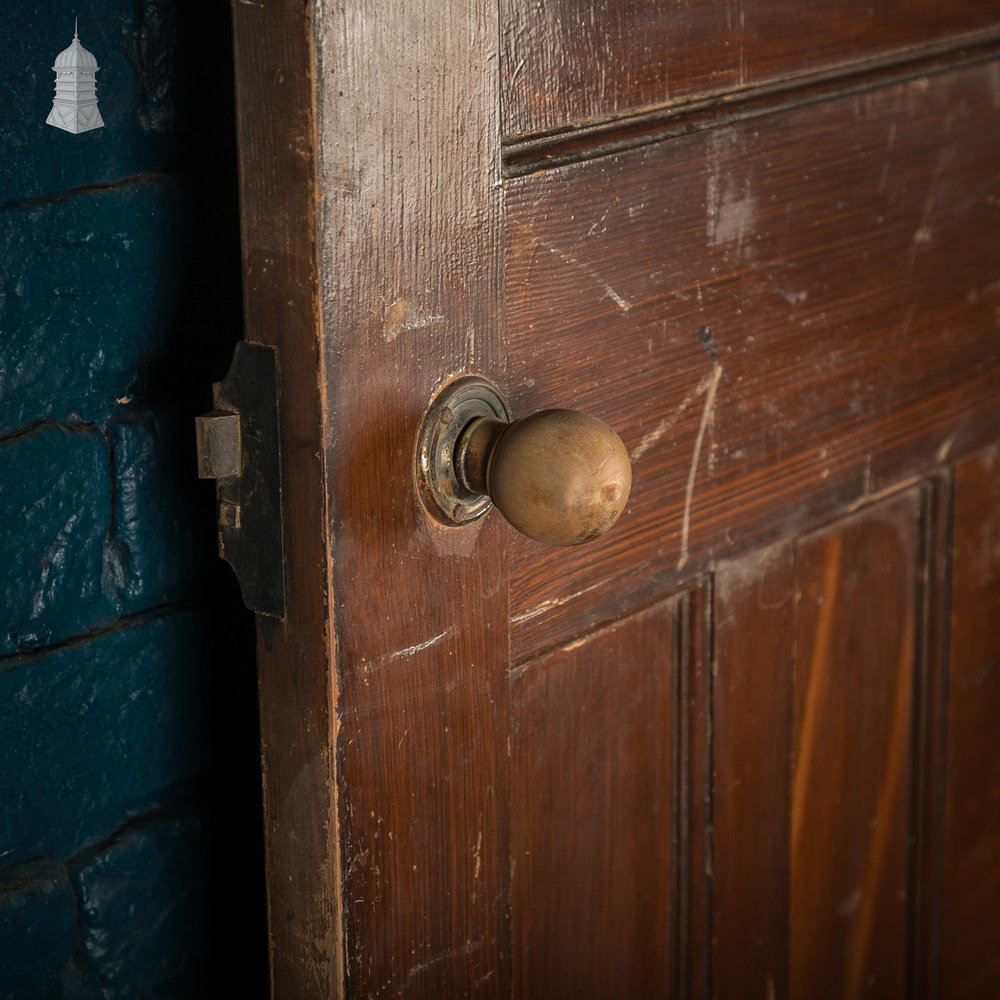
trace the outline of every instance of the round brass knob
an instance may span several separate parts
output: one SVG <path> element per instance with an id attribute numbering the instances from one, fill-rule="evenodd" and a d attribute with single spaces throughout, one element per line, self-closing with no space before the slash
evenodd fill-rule
<path id="1" fill-rule="evenodd" d="M 631 466 L 628 452 L 616 432 L 603 421 L 585 413 L 563 409 L 543 410 L 511 423 L 505 401 L 496 388 L 482 380 L 468 378 L 450 386 L 429 410 L 418 448 L 418 471 L 424 487 L 422 494 L 432 513 L 445 523 L 462 524 L 482 515 L 492 501 L 511 525 L 528 536 L 543 543 L 566 546 L 584 543 L 603 535 L 619 518 L 627 503 L 631 486 Z"/>
<path id="2" fill-rule="evenodd" d="M 489 496 L 508 522 L 529 537 L 548 544 L 569 546 L 583 543 L 601 536 L 618 520 L 628 500 L 631 486 L 630 456 L 615 431 L 600 419 L 578 411 L 550 408 L 509 424 L 486 416 L 473 422 L 459 441 L 456 459 L 459 478 L 472 489 Z"/>

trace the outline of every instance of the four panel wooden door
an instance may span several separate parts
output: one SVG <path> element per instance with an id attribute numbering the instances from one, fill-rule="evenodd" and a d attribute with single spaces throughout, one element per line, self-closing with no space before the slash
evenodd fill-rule
<path id="1" fill-rule="evenodd" d="M 272 978 L 276 996 L 769 997 L 996 996 L 1000 990 L 1000 748 L 992 730 L 1000 694 L 1000 118 L 1000 14 L 990 2 L 865 4 L 601 2 L 353 3 L 234 5 L 249 338 L 278 347 L 287 599 L 283 620 L 260 619 L 259 648 Z M 494 513 L 464 528 L 440 525 L 420 503 L 414 466 L 419 423 L 438 390 L 465 374 L 481 374 L 504 388 L 516 417 L 551 405 L 590 411 L 618 429 L 631 454 L 635 487 L 626 514 L 605 538 L 575 549 L 547 549 L 518 535 Z"/>

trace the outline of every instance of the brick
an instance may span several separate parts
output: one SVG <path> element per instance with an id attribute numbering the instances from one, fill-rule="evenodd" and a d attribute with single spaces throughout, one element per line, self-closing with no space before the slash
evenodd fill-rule
<path id="1" fill-rule="evenodd" d="M 112 547 L 115 596 L 121 611 L 132 612 L 194 595 L 199 579 L 215 566 L 214 510 L 197 480 L 192 415 L 176 408 L 144 408 L 110 422 L 108 433 L 112 446 L 115 481 L 115 533 Z"/>
<path id="2" fill-rule="evenodd" d="M 160 177 L 113 189 L 77 193 L 68 199 L 0 209 L 0 259 L 14 265 L 0 274 L 0 326 L 4 338 L 0 358 L 0 433 L 40 418 L 98 420 L 117 405 L 126 404 L 146 381 L 149 365 L 176 352 L 174 327 L 184 279 L 182 244 L 186 199 L 179 180 Z"/>
<path id="3" fill-rule="evenodd" d="M 50 859 L 35 859 L 30 862 L 0 871 L 0 1000 L 31 1000 L 63 995 L 62 988 L 63 976 L 71 957 L 77 928 L 76 900 L 64 868 Z"/>
<path id="4" fill-rule="evenodd" d="M 55 18 L 50 3 L 9 2 L 0 5 L 0 38 L 4 38 L 4 78 L 0 83 L 0 106 L 5 110 L 4 157 L 0 164 L 0 202 L 54 194 L 72 187 L 118 180 L 148 170 L 169 167 L 177 156 L 175 97 L 175 3 L 162 0 L 99 0 L 80 10 L 80 39 L 98 60 L 97 90 L 104 128 L 75 136 L 45 124 L 54 92 L 53 60 L 70 43 L 73 31 L 73 8 L 61 6 Z"/>
<path id="5" fill-rule="evenodd" d="M 194 816 L 181 816 L 140 823 L 123 830 L 108 842 L 81 853 L 67 864 L 80 903 L 81 923 L 77 959 L 86 980 L 97 996 L 201 995 L 198 989 L 216 941 L 217 929 L 211 925 L 209 902 L 209 848 L 201 820 Z"/>
<path id="6" fill-rule="evenodd" d="M 0 841 L 12 861 L 43 853 L 62 858 L 99 839 L 131 817 L 168 802 L 182 783 L 189 781 L 207 768 L 208 659 L 208 635 L 201 619 L 189 611 L 141 622 L 130 628 L 55 651 L 7 661 L 0 675 L 0 726 L 5 748 L 0 757 Z"/>
<path id="7" fill-rule="evenodd" d="M 45 425 L 30 433 L 0 442 L 0 520 L 4 526 L 0 540 L 0 655 L 47 645 L 109 620 L 115 611 L 101 589 L 104 549 L 111 518 L 111 488 L 105 437 L 94 427 L 70 429 Z"/>

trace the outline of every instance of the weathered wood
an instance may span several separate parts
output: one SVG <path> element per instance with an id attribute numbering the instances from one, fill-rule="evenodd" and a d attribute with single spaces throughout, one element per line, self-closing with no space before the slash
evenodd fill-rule
<path id="1" fill-rule="evenodd" d="M 853 996 L 952 995 L 995 990 L 997 807 L 987 782 L 995 704 L 997 450 L 968 456 L 1000 436 L 1000 175 L 995 127 L 1000 91 L 996 61 L 895 83 L 864 69 L 913 45 L 950 52 L 956 34 L 991 27 L 995 4 L 905 0 L 907 13 L 817 5 L 582 3 L 492 8 L 360 0 L 333 8 L 235 4 L 248 336 L 279 348 L 288 618 L 259 625 L 272 980 L 276 996 Z M 633 502 L 607 537 L 575 551 L 546 549 L 516 535 L 495 513 L 465 528 L 443 528 L 423 510 L 414 483 L 414 449 L 423 412 L 444 383 L 475 372 L 507 389 L 515 417 L 556 405 L 595 413 L 622 434 L 635 466 Z M 596 114 L 848 64 L 865 85 L 846 97 L 805 89 L 799 103 L 737 122 L 705 119 L 705 131 L 502 182 L 501 87 L 510 131 Z M 949 558 L 949 463 L 955 462 L 954 558 Z"/>
<path id="2" fill-rule="evenodd" d="M 658 0 L 556 0 L 542 4 L 521 0 L 502 0 L 504 133 L 510 135 L 545 132 L 709 93 L 736 91 L 763 82 L 819 69 L 842 67 L 868 60 L 905 58 L 916 47 L 940 45 L 946 39 L 960 45 L 965 34 L 994 29 L 1000 20 L 993 0 L 965 0 L 961 3 L 943 3 L 938 0 L 905 0 L 888 5 L 817 0 L 805 5 L 797 0 L 711 0 L 696 4 L 663 3 Z"/>
<path id="3" fill-rule="evenodd" d="M 938 561 L 944 550 L 945 492 L 929 485 L 912 488 L 819 530 L 722 567 L 717 578 L 713 832 L 714 986 L 719 997 L 754 995 L 780 997 L 933 995 L 934 969 L 925 952 L 933 948 L 936 905 L 932 856 L 941 850 L 932 828 L 940 809 L 932 754 L 941 747 L 931 730 L 940 714 L 939 608 Z"/>
<path id="4" fill-rule="evenodd" d="M 669 602 L 519 668 L 511 676 L 511 844 L 513 868 L 512 909 L 515 996 L 524 997 L 676 997 L 678 908 L 675 896 L 677 865 L 670 846 L 676 834 L 679 754 L 677 710 L 678 668 L 677 602 Z"/>
<path id="5" fill-rule="evenodd" d="M 711 944 L 713 933 L 711 921 L 713 866 L 713 807 L 712 743 L 714 723 L 712 707 L 713 655 L 712 589 L 708 581 L 700 581 L 684 595 L 679 608 L 679 727 L 680 748 L 677 780 L 678 820 L 678 895 L 682 910 L 678 925 L 679 944 L 676 974 L 679 979 L 678 996 L 712 996 Z"/>
<path id="6" fill-rule="evenodd" d="M 346 982 L 349 995 L 461 996 L 506 994 L 509 976 L 507 802 L 507 580 L 500 518 L 445 529 L 424 512 L 415 490 L 414 451 L 423 414 L 438 388 L 452 376 L 477 371 L 503 382 L 506 363 L 497 322 L 500 189 L 495 12 L 486 6 L 418 2 L 390 8 L 375 0 L 360 0 L 343 8 L 323 7 L 318 16 L 318 126 L 324 358 L 318 373 L 326 394 L 325 430 L 333 612 L 337 625 L 338 801 L 341 829 Z"/>
<path id="7" fill-rule="evenodd" d="M 547 405 L 590 411 L 616 428 L 634 455 L 632 502 L 612 532 L 583 550 L 556 553 L 519 538 L 507 539 L 512 561 L 512 637 L 515 659 L 522 660 L 661 595 L 713 562 L 782 534 L 791 535 L 857 500 L 994 438 L 1000 429 L 1000 244 L 995 234 L 1000 188 L 994 124 L 998 110 L 995 64 L 784 113 L 508 182 L 505 319 L 510 345 L 510 402 L 515 416 Z"/>
<path id="8" fill-rule="evenodd" d="M 328 629 L 325 500 L 321 458 L 322 425 L 319 384 L 319 318 L 316 225 L 312 26 L 304 8 L 286 4 L 233 4 L 233 16 L 239 152 L 246 339 L 275 346 L 278 350 L 279 398 L 285 538 L 286 619 L 258 619 L 258 656 L 269 936 L 272 992 L 281 997 L 334 996 L 340 991 L 342 976 L 339 876 L 334 794 L 333 708 L 335 687 Z"/>
<path id="9" fill-rule="evenodd" d="M 715 679 L 713 689 L 713 985 L 719 1000 L 741 1000 L 746 997 L 787 998 L 788 992 L 790 781 L 792 761 L 792 700 L 796 623 L 796 590 L 794 542 L 787 541 L 720 568 L 715 581 Z"/>
<path id="10" fill-rule="evenodd" d="M 1000 35 L 992 32 L 966 39 L 958 48 L 953 42 L 930 46 L 877 61 L 842 66 L 769 81 L 747 88 L 663 105 L 625 116 L 577 124 L 573 128 L 536 136 L 506 137 L 503 144 L 504 176 L 513 177 L 562 166 L 738 122 L 766 117 L 779 112 L 845 97 L 855 97 L 883 87 L 900 84 L 994 61 L 1000 56 Z"/>
<path id="11" fill-rule="evenodd" d="M 797 593 L 790 829 L 789 996 L 798 997 L 905 997 L 908 959 L 910 860 L 917 636 L 920 632 L 919 583 L 922 577 L 921 490 L 911 490 L 797 542 Z"/>
<path id="12" fill-rule="evenodd" d="M 1000 718 L 1000 534 L 1000 449 L 993 447 L 955 466 L 955 480 L 946 779 L 943 824 L 944 834 L 941 963 L 941 997 L 976 998 L 1000 995 L 1000 838 L 1000 741 L 997 737 L 997 723 Z"/>

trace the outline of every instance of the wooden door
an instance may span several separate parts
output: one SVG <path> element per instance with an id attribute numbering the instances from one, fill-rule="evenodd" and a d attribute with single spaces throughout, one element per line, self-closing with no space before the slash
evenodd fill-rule
<path id="1" fill-rule="evenodd" d="M 276 996 L 761 997 L 1000 996 L 1000 747 L 993 731 L 1000 706 L 1000 44 L 1000 12 L 993 1 L 900 0 L 893 4 L 508 0 L 491 3 L 234 3 L 248 338 L 278 347 L 287 616 L 258 621 L 272 984 Z M 414 451 L 420 420 L 440 387 L 471 372 L 502 385 L 517 417 L 550 405 L 589 411 L 617 428 L 632 456 L 635 488 L 623 518 L 605 538 L 575 549 L 548 549 L 517 535 L 495 512 L 467 527 L 443 527 L 427 515 L 415 492 Z"/>

